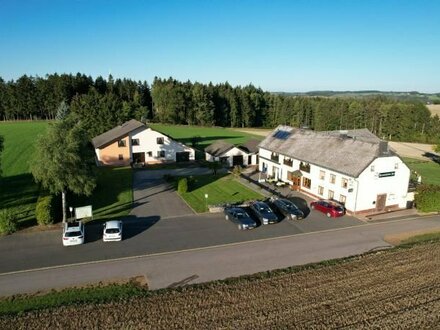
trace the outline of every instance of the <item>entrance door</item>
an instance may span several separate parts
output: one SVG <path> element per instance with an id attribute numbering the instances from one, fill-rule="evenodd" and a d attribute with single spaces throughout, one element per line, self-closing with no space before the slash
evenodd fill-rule
<path id="1" fill-rule="evenodd" d="M 380 195 L 377 195 L 376 204 L 376 208 L 379 212 L 380 211 L 384 210 L 386 203 L 387 194 L 379 194 Z"/>
<path id="2" fill-rule="evenodd" d="M 250 155 L 249 154 L 248 159 L 247 165 L 252 165 L 252 155 Z"/>
<path id="3" fill-rule="evenodd" d="M 241 155 L 236 155 L 238 156 L 233 156 L 233 166 L 242 166 L 243 164 L 243 156 Z"/>
<path id="4" fill-rule="evenodd" d="M 294 190 L 300 190 L 301 181 L 301 177 L 293 176 L 292 179 L 292 184 L 291 189 Z"/>

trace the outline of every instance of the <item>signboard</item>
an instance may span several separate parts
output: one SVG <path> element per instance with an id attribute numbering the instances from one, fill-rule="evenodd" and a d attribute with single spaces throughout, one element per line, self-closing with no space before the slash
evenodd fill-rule
<path id="1" fill-rule="evenodd" d="M 92 207 L 91 205 L 87 205 L 89 206 L 77 207 L 75 209 L 75 217 L 77 220 L 85 218 L 93 218 L 92 215 Z"/>
<path id="2" fill-rule="evenodd" d="M 383 172 L 378 174 L 379 178 L 386 177 L 390 177 L 395 176 L 395 172 L 393 171 L 391 172 Z"/>

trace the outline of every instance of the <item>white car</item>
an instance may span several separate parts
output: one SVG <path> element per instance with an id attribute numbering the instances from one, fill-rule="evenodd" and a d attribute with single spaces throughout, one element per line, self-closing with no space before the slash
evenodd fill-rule
<path id="1" fill-rule="evenodd" d="M 84 243 L 85 232 L 84 228 L 84 224 L 80 221 L 73 221 L 75 222 L 70 222 L 64 223 L 63 228 L 63 245 L 66 246 L 79 245 Z"/>
<path id="2" fill-rule="evenodd" d="M 112 220 L 114 221 L 107 221 L 104 225 L 103 236 L 103 240 L 104 242 L 113 241 L 121 241 L 122 239 L 122 221 L 116 220 Z"/>

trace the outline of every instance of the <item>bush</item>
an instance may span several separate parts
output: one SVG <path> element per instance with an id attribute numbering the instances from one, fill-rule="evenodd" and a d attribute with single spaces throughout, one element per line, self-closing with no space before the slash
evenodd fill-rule
<path id="1" fill-rule="evenodd" d="M 440 211 L 440 186 L 436 185 L 421 185 L 417 187 L 417 191 L 415 195 L 415 203 L 417 209 L 423 212 L 433 212 Z"/>
<path id="2" fill-rule="evenodd" d="M 53 224 L 55 219 L 56 213 L 56 207 L 54 197 L 53 195 L 44 195 L 39 197 L 36 206 L 36 218 L 39 225 L 46 225 Z"/>
<path id="3" fill-rule="evenodd" d="M 16 231 L 17 230 L 17 226 L 18 220 L 16 214 L 10 209 L 3 209 L 1 210 L 0 211 L 0 234 L 5 235 L 10 234 Z"/>
<path id="4" fill-rule="evenodd" d="M 178 193 L 181 194 L 186 193 L 188 190 L 188 182 L 187 178 L 180 178 L 178 182 Z"/>

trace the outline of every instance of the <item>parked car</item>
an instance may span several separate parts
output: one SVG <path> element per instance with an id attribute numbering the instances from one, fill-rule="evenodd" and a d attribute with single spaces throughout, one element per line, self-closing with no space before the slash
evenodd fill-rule
<path id="1" fill-rule="evenodd" d="M 344 215 L 345 213 L 345 209 L 343 205 L 334 201 L 328 200 L 317 200 L 319 201 L 315 201 L 311 202 L 310 207 L 311 209 L 315 209 L 324 213 L 329 217 L 340 217 Z"/>
<path id="2" fill-rule="evenodd" d="M 103 240 L 104 242 L 113 241 L 121 241 L 122 239 L 122 221 L 116 220 L 111 220 L 113 221 L 108 221 L 104 224 L 103 235 Z"/>
<path id="3" fill-rule="evenodd" d="M 62 241 L 64 246 L 66 246 L 79 245 L 84 243 L 85 232 L 84 225 L 81 221 L 76 221 L 72 222 L 68 222 L 63 224 L 63 237 Z"/>
<path id="4" fill-rule="evenodd" d="M 279 222 L 278 218 L 271 208 L 264 202 L 260 201 L 257 201 L 250 204 L 251 209 L 255 214 L 264 226 L 265 225 Z"/>
<path id="5" fill-rule="evenodd" d="M 226 220 L 229 220 L 237 225 L 240 230 L 248 229 L 252 229 L 256 228 L 257 224 L 248 214 L 245 210 L 239 207 L 228 207 L 224 209 L 224 211 Z"/>
<path id="6" fill-rule="evenodd" d="M 304 214 L 302 210 L 298 208 L 298 206 L 290 200 L 281 198 L 277 198 L 272 201 L 273 205 L 286 217 L 289 219 L 296 220 L 300 220 L 304 218 Z"/>

